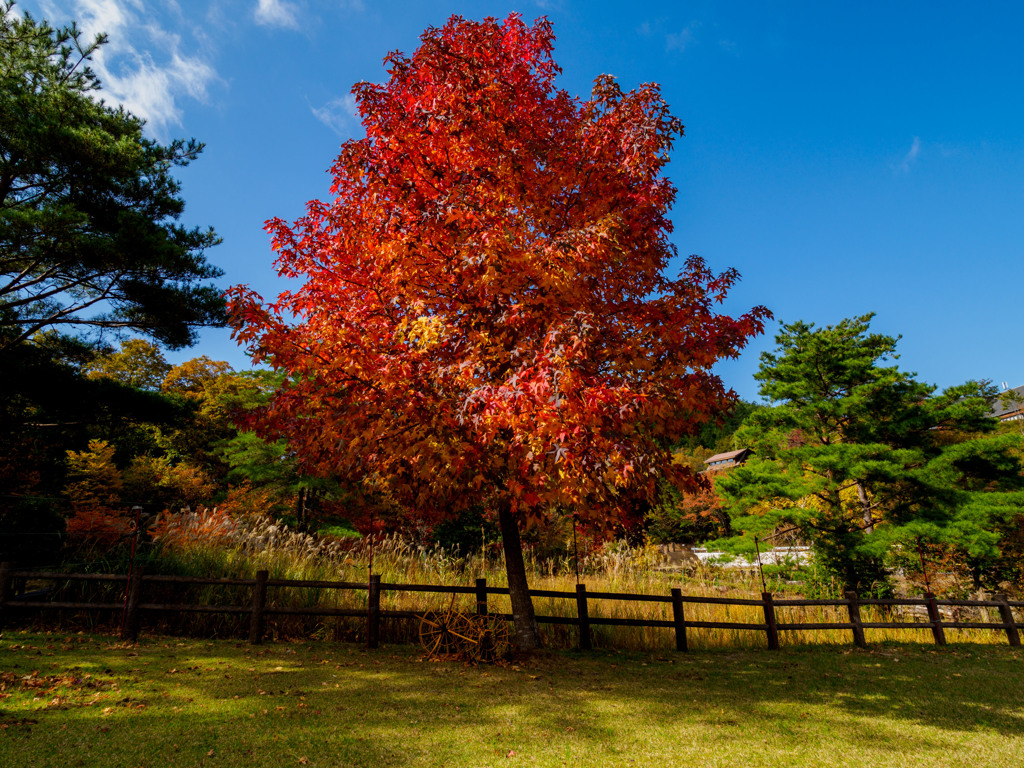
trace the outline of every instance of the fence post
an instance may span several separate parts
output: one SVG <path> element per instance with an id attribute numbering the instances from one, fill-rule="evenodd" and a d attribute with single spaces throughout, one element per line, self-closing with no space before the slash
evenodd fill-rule
<path id="1" fill-rule="evenodd" d="M 591 650 L 592 646 L 586 590 L 585 584 L 579 583 L 576 588 L 576 594 L 579 625 L 579 648 L 582 650 Z"/>
<path id="2" fill-rule="evenodd" d="M 476 581 L 476 611 L 477 615 L 484 616 L 488 615 L 486 584 L 486 578 L 478 578 Z"/>
<path id="3" fill-rule="evenodd" d="M 140 626 L 139 605 L 141 601 L 142 583 L 145 568 L 137 565 L 133 568 L 127 587 L 127 595 L 124 618 L 121 635 L 122 640 L 133 642 L 137 641 Z"/>
<path id="4" fill-rule="evenodd" d="M 853 641 L 857 647 L 864 648 L 867 646 L 860 612 L 860 602 L 856 591 L 847 591 L 845 595 L 848 605 L 849 620 L 852 626 Z"/>
<path id="5" fill-rule="evenodd" d="M 998 603 L 998 607 L 1007 636 L 1009 644 L 1014 647 L 1020 647 L 1021 643 L 1020 637 L 1014 621 L 1012 610 L 1008 603 L 1008 598 L 1006 594 L 1000 593 L 996 593 L 992 595 L 992 600 Z"/>
<path id="6" fill-rule="evenodd" d="M 946 645 L 944 630 L 941 623 L 941 616 L 936 601 L 934 593 L 929 591 L 924 594 L 927 600 L 927 609 L 932 628 L 933 637 L 937 645 Z"/>
<path id="7" fill-rule="evenodd" d="M 671 591 L 673 612 L 673 616 L 675 627 L 676 645 L 677 651 L 685 652 L 688 651 L 688 646 L 683 602 L 681 588 L 672 588 Z"/>
<path id="8" fill-rule="evenodd" d="M 779 650 L 779 638 L 773 600 L 771 593 L 767 592 L 762 592 L 762 599 L 764 602 L 764 613 L 767 629 L 766 628 L 769 649 L 774 650 Z"/>
<path id="9" fill-rule="evenodd" d="M 269 574 L 267 570 L 258 570 L 255 575 L 255 581 L 251 597 L 251 605 L 249 635 L 248 640 L 250 644 L 261 644 L 264 631 L 264 614 L 266 602 L 267 583 Z"/>
<path id="10" fill-rule="evenodd" d="M 378 573 L 370 576 L 368 588 L 367 644 L 368 648 L 374 649 L 378 647 L 379 639 L 380 601 L 380 591 L 381 577 Z"/>
<path id="11" fill-rule="evenodd" d="M 11 581 L 10 573 L 12 569 L 11 562 L 5 562 L 0 563 L 0 630 L 2 630 L 4 625 L 4 618 L 6 606 L 11 597 Z"/>

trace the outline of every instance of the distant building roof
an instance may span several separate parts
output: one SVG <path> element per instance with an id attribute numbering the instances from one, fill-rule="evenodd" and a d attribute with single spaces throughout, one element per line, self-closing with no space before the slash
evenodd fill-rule
<path id="1" fill-rule="evenodd" d="M 708 469 L 724 469 L 742 464 L 753 452 L 748 447 L 734 451 L 722 453 L 711 456 L 704 460 L 704 463 Z"/>
<path id="2" fill-rule="evenodd" d="M 1002 421 L 1017 420 L 1024 418 L 1024 385 L 1015 388 L 1006 390 L 998 395 L 992 407 L 991 415 L 996 418 Z M 1014 402 L 1007 402 L 1015 396 L 1018 399 Z M 1006 398 L 1007 394 L 1011 397 Z"/>

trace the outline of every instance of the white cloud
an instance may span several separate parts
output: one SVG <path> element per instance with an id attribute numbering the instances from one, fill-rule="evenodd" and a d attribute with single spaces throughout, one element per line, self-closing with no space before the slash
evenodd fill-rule
<path id="1" fill-rule="evenodd" d="M 92 66 L 102 83 L 101 98 L 122 104 L 132 113 L 147 120 L 149 127 L 158 135 L 164 135 L 168 126 L 182 124 L 181 96 L 205 102 L 208 85 L 217 79 L 217 73 L 204 57 L 186 50 L 180 35 L 165 28 L 154 11 L 141 0 L 75 0 L 73 15 L 83 32 L 83 39 L 89 40 L 99 33 L 107 33 L 110 41 L 94 54 Z M 48 1 L 43 7 L 47 18 L 54 19 L 64 15 Z M 170 3 L 170 11 L 180 10 L 175 3 Z"/>
<path id="2" fill-rule="evenodd" d="M 666 51 L 677 50 L 681 52 L 685 51 L 688 46 L 695 41 L 695 32 L 699 22 L 694 21 L 689 24 L 678 33 L 671 33 L 666 36 Z"/>
<path id="3" fill-rule="evenodd" d="M 914 136 L 910 150 L 905 155 L 900 163 L 896 166 L 896 170 L 905 173 L 909 172 L 912 165 L 916 160 L 920 152 L 921 144 L 919 137 Z"/>
<path id="4" fill-rule="evenodd" d="M 273 26 L 294 29 L 299 29 L 298 14 L 298 9 L 295 5 L 284 0 L 259 0 L 253 16 L 257 23 L 267 26 Z"/>
<path id="5" fill-rule="evenodd" d="M 140 0 L 125 0 L 121 3 L 116 0 L 78 0 L 74 3 L 77 17 L 81 23 L 82 28 L 90 35 L 106 31 L 112 38 L 123 36 L 122 30 L 128 26 L 133 17 L 130 8 L 141 11 L 145 8 Z"/>
<path id="6" fill-rule="evenodd" d="M 121 76 L 101 73 L 106 91 L 117 94 L 121 102 L 133 113 L 146 118 L 156 131 L 161 132 L 169 124 L 181 124 L 181 110 L 176 101 L 176 94 L 186 94 L 190 97 L 202 101 L 206 99 L 206 84 L 215 77 L 215 73 L 209 65 L 195 58 L 181 56 L 176 50 L 167 63 L 157 64 L 148 53 L 134 54 L 132 68 L 122 70 L 126 73 Z"/>
<path id="7" fill-rule="evenodd" d="M 332 99 L 320 108 L 311 107 L 312 112 L 317 119 L 340 136 L 348 138 L 354 135 L 359 124 L 359 114 L 355 99 L 352 93 Z"/>

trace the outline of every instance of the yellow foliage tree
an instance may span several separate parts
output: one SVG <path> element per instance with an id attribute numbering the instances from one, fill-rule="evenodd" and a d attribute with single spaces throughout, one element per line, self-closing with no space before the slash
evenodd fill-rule
<path id="1" fill-rule="evenodd" d="M 131 532 L 131 518 L 121 499 L 123 484 L 122 476 L 113 461 L 114 447 L 102 440 L 91 440 L 86 451 L 68 451 L 67 457 L 69 481 L 65 487 L 64 494 L 70 502 L 73 511 L 66 530 L 73 541 L 105 548 L 111 547 Z"/>
<path id="2" fill-rule="evenodd" d="M 122 342 L 120 351 L 101 356 L 90 365 L 86 373 L 89 378 L 109 378 L 124 384 L 145 390 L 154 391 L 159 390 L 162 382 L 172 368 L 157 345 L 143 339 L 135 338 Z"/>

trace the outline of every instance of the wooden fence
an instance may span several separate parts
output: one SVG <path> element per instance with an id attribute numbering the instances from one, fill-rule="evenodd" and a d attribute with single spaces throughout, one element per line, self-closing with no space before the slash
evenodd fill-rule
<path id="1" fill-rule="evenodd" d="M 380 595 L 389 592 L 409 592 L 474 595 L 476 613 L 488 615 L 488 595 L 509 595 L 508 587 L 488 587 L 485 579 L 477 579 L 474 586 L 449 586 L 382 583 L 379 575 L 371 576 L 368 582 L 269 579 L 267 571 L 257 571 L 255 579 L 202 578 L 145 574 L 142 568 L 135 568 L 130 576 L 111 574 L 78 574 L 13 570 L 9 563 L 0 563 L 0 627 L 13 611 L 56 609 L 93 612 L 121 612 L 121 638 L 132 642 L 138 638 L 141 615 L 160 611 L 248 615 L 249 643 L 261 643 L 266 616 L 294 616 L 365 617 L 368 647 L 378 647 L 381 619 L 418 620 L 420 612 L 383 609 Z M 760 600 L 685 595 L 676 587 L 666 596 L 587 591 L 585 584 L 578 584 L 575 592 L 531 589 L 530 596 L 575 601 L 577 616 L 536 616 L 538 623 L 570 625 L 578 629 L 578 646 L 586 651 L 592 647 L 592 627 L 597 626 L 659 627 L 673 630 L 677 651 L 688 651 L 688 631 L 703 629 L 745 630 L 765 634 L 769 649 L 779 649 L 779 633 L 786 630 L 849 631 L 855 645 L 866 647 L 865 629 L 900 628 L 930 630 L 935 644 L 946 645 L 945 629 L 986 629 L 1004 631 L 1010 646 L 1021 646 L 1019 631 L 1024 624 L 1015 620 L 1012 608 L 1024 609 L 1024 602 L 1008 600 L 1005 595 L 995 595 L 992 600 L 942 600 L 929 593 L 923 598 L 885 599 L 863 599 L 848 591 L 844 599 L 779 599 L 764 591 Z M 16 580 L 31 580 L 112 582 L 125 584 L 122 603 L 65 602 L 32 599 L 32 593 L 15 596 L 13 586 Z M 206 605 L 144 602 L 145 584 L 216 585 L 251 588 L 250 599 L 247 605 Z M 274 606 L 267 603 L 268 587 L 367 591 L 367 609 Z M 597 600 L 663 603 L 672 604 L 672 620 L 590 617 L 589 604 Z M 760 607 L 764 617 L 764 623 L 687 620 L 685 606 L 695 604 Z M 846 606 L 848 618 L 847 622 L 779 622 L 776 611 L 777 607 Z M 861 620 L 861 606 L 923 606 L 927 612 L 928 622 L 883 621 L 875 622 Z M 941 615 L 941 607 L 976 607 L 997 610 L 1001 622 L 945 621 Z M 493 613 L 498 616 L 511 621 L 511 614 Z"/>

